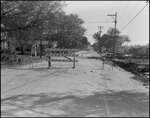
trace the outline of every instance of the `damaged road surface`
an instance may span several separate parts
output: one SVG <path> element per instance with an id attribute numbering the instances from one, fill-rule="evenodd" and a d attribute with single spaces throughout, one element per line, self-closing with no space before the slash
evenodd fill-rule
<path id="1" fill-rule="evenodd" d="M 72 63 L 64 62 L 53 62 L 50 70 L 46 61 L 39 62 L 34 64 L 34 68 L 28 68 L 31 66 L 29 65 L 22 66 L 9 69 L 1 69 L 1 117 L 7 116 L 18 117 L 22 116 L 45 117 L 61 117 L 59 116 L 68 117 L 82 116 L 85 117 L 133 117 L 149 117 L 149 90 L 140 82 L 133 79 L 132 78 L 134 75 L 118 67 L 114 67 L 113 70 L 109 69 L 110 65 L 105 64 L 105 69 L 101 71 L 102 64 L 101 60 L 91 59 L 87 59 L 86 56 L 99 55 L 93 51 L 84 51 L 79 53 L 78 61 L 76 64 L 76 68 L 72 70 Z"/>

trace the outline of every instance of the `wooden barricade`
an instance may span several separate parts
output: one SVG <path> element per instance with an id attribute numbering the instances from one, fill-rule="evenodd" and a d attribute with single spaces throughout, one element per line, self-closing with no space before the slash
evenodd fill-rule
<path id="1" fill-rule="evenodd" d="M 52 48 L 48 48 L 50 49 L 46 49 L 46 53 L 48 64 L 49 69 L 51 67 L 51 63 L 52 61 L 59 62 L 73 62 L 73 68 L 75 68 L 75 62 L 78 62 L 78 60 L 75 60 L 75 57 L 79 56 L 78 55 L 74 53 L 79 50 L 77 49 L 64 49 Z M 52 57 L 64 57 L 67 59 L 52 59 Z M 72 59 L 68 57 L 73 57 L 73 59 Z"/>

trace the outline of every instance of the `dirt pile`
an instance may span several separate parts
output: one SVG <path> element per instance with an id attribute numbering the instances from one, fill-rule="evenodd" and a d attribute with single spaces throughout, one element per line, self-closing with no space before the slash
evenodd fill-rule
<path id="1" fill-rule="evenodd" d="M 149 86 L 149 66 L 142 66 L 144 67 L 138 66 L 140 65 L 136 63 L 131 61 L 124 61 L 116 60 L 118 61 L 114 60 L 113 59 L 113 63 L 114 63 L 118 66 L 122 68 L 127 71 L 131 72 L 132 73 L 136 75 L 132 78 L 138 80 L 144 83 L 142 84 L 147 86 L 148 84 Z"/>
<path id="2" fill-rule="evenodd" d="M 113 60 L 114 63 L 118 66 L 126 70 L 127 71 L 129 71 L 133 73 L 134 74 L 138 74 L 138 65 L 137 64 L 133 62 L 123 61 L 119 61 Z"/>

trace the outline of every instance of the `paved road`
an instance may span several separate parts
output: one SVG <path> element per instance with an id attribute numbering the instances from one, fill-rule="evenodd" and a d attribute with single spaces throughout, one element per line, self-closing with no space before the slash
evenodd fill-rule
<path id="1" fill-rule="evenodd" d="M 51 69 L 47 69 L 47 62 L 45 61 L 38 63 L 34 64 L 34 68 L 29 68 L 29 65 L 12 69 L 1 69 L 1 116 L 15 116 L 13 117 L 22 116 L 36 116 L 40 117 L 49 116 L 58 117 L 62 116 L 67 117 L 79 116 L 94 117 L 118 117 L 116 116 L 125 117 L 140 117 L 149 116 L 149 90 L 146 88 L 139 82 L 135 80 L 131 79 L 132 74 L 121 69 L 122 68 L 117 67 L 112 70 L 109 69 L 110 65 L 105 65 L 105 70 L 101 70 L 101 60 L 86 59 L 82 57 L 96 55 L 96 53 L 92 51 L 88 52 L 84 51 L 79 54 L 78 62 L 75 69 L 72 69 L 72 63 L 65 62 L 63 63 L 58 62 L 54 62 Z"/>

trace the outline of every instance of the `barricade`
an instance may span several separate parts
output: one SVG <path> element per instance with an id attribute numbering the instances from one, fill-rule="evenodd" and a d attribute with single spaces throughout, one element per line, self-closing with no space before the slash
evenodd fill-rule
<path id="1" fill-rule="evenodd" d="M 50 69 L 52 60 L 54 63 L 54 61 L 57 62 L 73 62 L 73 68 L 75 68 L 75 62 L 78 62 L 78 60 L 75 60 L 75 57 L 79 56 L 78 55 L 74 53 L 79 50 L 77 49 L 64 49 L 54 48 L 50 48 L 45 50 L 46 52 L 47 59 L 46 59 L 48 62 L 48 66 Z M 64 57 L 67 59 L 52 59 L 52 57 Z M 72 59 L 68 57 L 73 57 L 73 59 Z"/>

